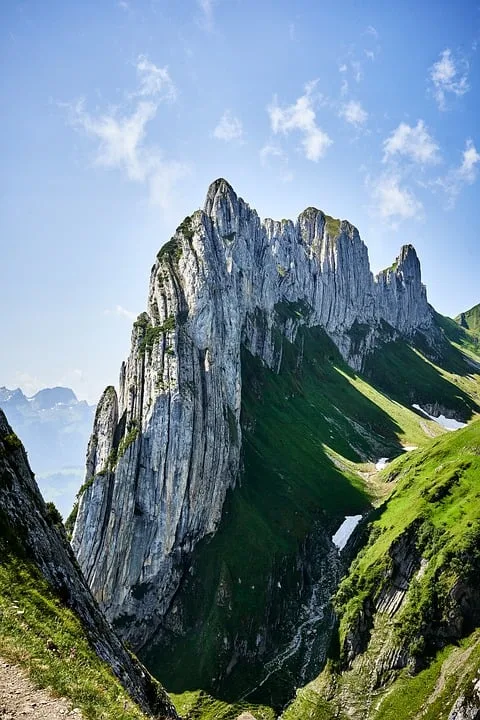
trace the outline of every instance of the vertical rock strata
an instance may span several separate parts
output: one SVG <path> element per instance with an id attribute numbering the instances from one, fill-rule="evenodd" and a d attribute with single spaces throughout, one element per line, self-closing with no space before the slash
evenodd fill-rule
<path id="1" fill-rule="evenodd" d="M 218 527 L 227 490 L 235 484 L 240 468 L 241 431 L 240 422 L 241 380 L 240 348 L 242 344 L 274 370 L 280 368 L 283 339 L 292 340 L 301 324 L 324 327 L 352 368 L 360 369 L 364 358 L 388 328 L 391 337 L 401 334 L 407 337 L 432 327 L 432 317 L 421 280 L 419 263 L 413 246 L 404 246 L 394 265 L 374 278 L 370 270 L 367 250 L 352 224 L 333 219 L 310 207 L 295 222 L 262 220 L 222 179 L 210 185 L 204 209 L 183 220 L 172 240 L 162 247 L 152 268 L 147 310 L 134 323 L 130 356 L 121 368 L 118 400 L 114 389 L 108 387 L 100 401 L 88 450 L 86 488 L 81 497 L 72 544 L 93 593 L 124 636 L 138 649 L 153 633 L 170 604 L 195 543 Z"/>

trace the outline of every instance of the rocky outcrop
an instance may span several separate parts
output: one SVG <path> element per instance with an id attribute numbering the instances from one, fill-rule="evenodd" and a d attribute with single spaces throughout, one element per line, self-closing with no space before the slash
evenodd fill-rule
<path id="1" fill-rule="evenodd" d="M 34 564 L 63 603 L 74 611 L 79 617 L 89 640 L 99 657 L 107 663 L 135 702 L 150 716 L 165 720 L 179 718 L 164 691 L 139 662 L 127 651 L 100 612 L 80 572 L 62 527 L 49 512 L 41 496 L 28 463 L 26 454 L 21 443 L 8 424 L 4 414 L 0 409 L 0 548 L 3 557 L 12 554 L 26 559 Z"/>
<path id="2" fill-rule="evenodd" d="M 72 544 L 79 562 L 97 600 L 122 633 L 137 649 L 152 635 L 170 605 L 196 542 L 217 529 L 227 491 L 237 480 L 240 467 L 242 433 L 240 425 L 241 375 L 240 351 L 242 344 L 272 369 L 279 369 L 285 341 L 294 339 L 300 325 L 323 327 L 352 367 L 360 368 L 366 355 L 383 337 L 410 336 L 432 328 L 432 316 L 421 281 L 419 263 L 412 245 L 404 247 L 394 265 L 374 279 L 370 270 L 367 250 L 356 229 L 346 221 L 338 221 L 311 207 L 304 211 L 295 222 L 262 220 L 222 179 L 209 187 L 204 209 L 185 219 L 170 242 L 163 246 L 152 269 L 147 311 L 134 323 L 130 356 L 121 368 L 118 401 L 114 389 L 109 389 L 99 405 L 87 459 L 87 487 L 81 498 Z"/>

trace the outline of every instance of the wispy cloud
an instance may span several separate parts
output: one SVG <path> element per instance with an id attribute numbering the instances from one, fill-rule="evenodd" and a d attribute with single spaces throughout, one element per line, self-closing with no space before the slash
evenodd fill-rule
<path id="1" fill-rule="evenodd" d="M 136 67 L 140 85 L 139 89 L 136 94 L 141 97 L 152 97 L 169 101 L 175 101 L 177 97 L 177 89 L 171 78 L 167 67 L 158 67 L 145 56 L 141 55 L 137 58 Z"/>
<path id="2" fill-rule="evenodd" d="M 115 315 L 121 317 L 130 321 L 136 320 L 138 313 L 133 312 L 124 308 L 120 305 L 116 305 L 114 309 L 107 309 L 104 311 L 104 315 Z"/>
<path id="3" fill-rule="evenodd" d="M 297 131 L 304 135 L 301 142 L 306 159 L 317 162 L 325 153 L 328 148 L 333 142 L 326 132 L 317 125 L 313 93 L 317 80 L 307 84 L 303 95 L 297 99 L 295 103 L 282 109 L 279 105 L 276 96 L 268 109 L 272 131 L 276 134 L 288 135 L 292 132 Z"/>
<path id="4" fill-rule="evenodd" d="M 202 12 L 202 24 L 205 29 L 209 31 L 213 30 L 214 22 L 214 18 L 213 9 L 215 0 L 197 0 L 197 4 Z"/>
<path id="5" fill-rule="evenodd" d="M 97 143 L 94 159 L 94 165 L 122 170 L 129 180 L 148 184 L 150 201 L 166 209 L 170 203 L 172 190 L 175 183 L 189 172 L 189 167 L 184 163 L 165 159 L 160 149 L 145 142 L 147 125 L 156 117 L 161 102 L 174 102 L 177 92 L 166 68 L 159 68 L 142 55 L 138 59 L 136 65 L 139 81 L 139 89 L 129 95 L 125 106 L 113 108 L 103 113 L 91 113 L 86 110 L 84 99 L 69 105 L 69 121 L 75 129 L 84 133 Z"/>
<path id="6" fill-rule="evenodd" d="M 280 170 L 280 176 L 283 182 L 289 182 L 293 180 L 293 174 L 289 168 L 288 158 L 286 154 L 279 146 L 272 143 L 268 143 L 262 147 L 259 154 L 262 166 L 266 166 L 272 164 L 271 161 L 277 161 L 277 167 L 279 164 Z"/>
<path id="7" fill-rule="evenodd" d="M 433 93 L 440 110 L 445 110 L 447 106 L 446 100 L 448 94 L 459 97 L 465 94 L 469 90 L 468 77 L 468 61 L 464 58 L 454 57 L 451 50 L 447 48 L 441 52 L 439 60 L 430 68 L 429 78 L 433 86 Z"/>
<path id="8" fill-rule="evenodd" d="M 360 102 L 352 100 L 342 105 L 339 112 L 339 116 L 344 118 L 349 123 L 356 127 L 361 127 L 367 122 L 368 114 L 363 108 Z"/>
<path id="9" fill-rule="evenodd" d="M 440 187 L 446 194 L 447 198 L 447 207 L 450 209 L 454 207 L 457 198 L 464 186 L 471 185 L 476 181 L 480 164 L 480 155 L 471 139 L 467 139 L 465 145 L 462 155 L 462 160 L 459 166 L 450 170 L 445 176 L 434 181 L 431 185 Z"/>
<path id="10" fill-rule="evenodd" d="M 383 143 L 384 151 L 383 162 L 386 162 L 398 155 L 403 156 L 419 164 L 434 164 L 440 162 L 439 148 L 427 129 L 423 120 L 418 120 L 416 126 L 411 126 L 402 122 L 398 126 Z"/>
<path id="11" fill-rule="evenodd" d="M 228 142 L 241 139 L 243 135 L 243 129 L 241 121 L 236 117 L 233 114 L 230 110 L 225 110 L 213 132 L 215 138 Z"/>
<path id="12" fill-rule="evenodd" d="M 401 221 L 408 219 L 418 219 L 422 217 L 423 213 L 423 208 L 422 204 L 407 187 L 401 185 L 401 179 L 399 175 L 393 172 L 389 172 L 382 175 L 372 183 L 369 182 L 374 206 L 374 214 L 378 216 L 395 230 Z"/>

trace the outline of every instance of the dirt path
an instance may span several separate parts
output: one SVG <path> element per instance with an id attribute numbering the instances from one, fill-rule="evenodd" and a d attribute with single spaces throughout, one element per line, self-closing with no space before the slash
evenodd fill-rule
<path id="1" fill-rule="evenodd" d="M 37 689 L 28 678 L 24 670 L 0 658 L 0 720 L 26 720 L 30 718 L 36 720 L 64 720 L 68 718 L 72 720 L 83 720 L 80 710 L 71 707 L 71 703 L 62 698 L 55 698 L 46 691 Z"/>

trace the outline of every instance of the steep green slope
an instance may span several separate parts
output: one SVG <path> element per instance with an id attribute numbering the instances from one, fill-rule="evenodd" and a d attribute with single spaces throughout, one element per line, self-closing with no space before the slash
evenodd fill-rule
<path id="1" fill-rule="evenodd" d="M 244 349 L 242 360 L 243 392 L 242 412 L 244 467 L 240 484 L 229 496 L 219 530 L 196 549 L 190 570 L 154 643 L 140 653 L 147 666 L 174 692 L 201 688 L 229 702 L 242 698 L 280 707 L 290 698 L 294 687 L 314 676 L 323 662 L 333 616 L 327 599 L 335 589 L 341 569 L 330 539 L 345 516 L 367 512 L 377 489 L 372 461 L 401 454 L 404 445 L 421 445 L 443 430 L 435 423 L 425 419 L 408 407 L 419 398 L 409 392 L 398 392 L 394 400 L 345 365 L 335 347 L 322 330 L 302 328 L 293 345 L 284 341 L 281 372 L 275 375 Z M 416 363 L 410 378 L 414 392 L 425 390 L 424 377 L 431 378 L 426 402 L 443 396 L 447 406 L 469 417 L 476 405 L 470 396 L 425 359 L 406 346 L 406 363 L 414 356 Z M 316 593 L 310 619 L 306 610 Z M 391 360 L 385 349 L 385 366 Z"/>
<path id="2" fill-rule="evenodd" d="M 85 583 L 66 538 L 61 516 L 51 502 L 45 505 L 34 479 L 22 443 L 9 426 L 2 411 L 0 411 L 0 656 L 23 666 L 39 687 L 49 687 L 53 693 L 64 696 L 76 707 L 80 708 L 84 718 L 94 720 L 140 720 L 148 717 L 160 720 L 175 720 L 178 716 L 162 687 L 125 648 L 101 614 Z"/>
<path id="3" fill-rule="evenodd" d="M 465 429 L 435 439 L 425 448 L 393 462 L 383 474 L 385 480 L 396 484 L 390 498 L 373 514 L 374 518 L 365 529 L 365 545 L 353 562 L 336 595 L 335 602 L 339 623 L 332 649 L 332 658 L 319 678 L 300 691 L 292 705 L 282 716 L 287 720 L 310 718 L 320 720 L 349 717 L 376 720 L 422 718 L 446 718 L 459 696 L 466 696 L 468 702 L 476 702 L 472 680 L 476 679 L 480 664 L 480 586 L 478 580 L 480 569 L 480 423 L 478 419 Z"/>
<path id="4" fill-rule="evenodd" d="M 471 330 L 461 325 L 459 322 L 435 313 L 436 322 L 442 329 L 445 335 L 455 348 L 466 354 L 468 358 L 472 359 L 478 363 L 480 362 L 480 327 L 475 330 Z"/>
<path id="5" fill-rule="evenodd" d="M 480 332 L 480 303 L 470 309 L 462 313 L 454 319 L 454 320 L 462 326 L 462 327 L 475 332 Z"/>

